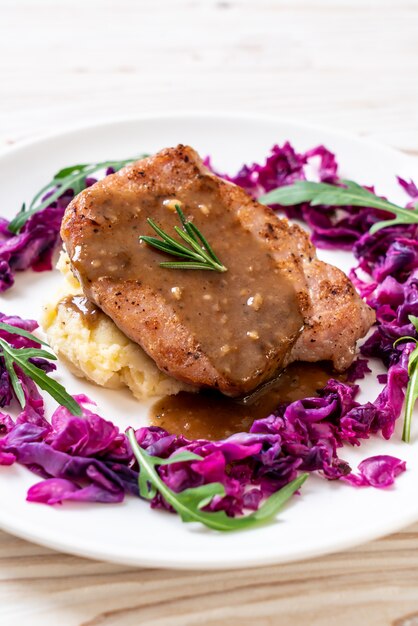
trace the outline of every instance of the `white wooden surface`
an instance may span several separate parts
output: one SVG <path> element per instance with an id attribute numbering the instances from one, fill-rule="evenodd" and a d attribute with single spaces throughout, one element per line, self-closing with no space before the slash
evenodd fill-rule
<path id="1" fill-rule="evenodd" d="M 270 113 L 342 129 L 418 154 L 418 0 L 0 0 L 0 147 L 59 129 L 104 119 L 149 113 L 198 109 Z M 349 552 L 298 564 L 238 572 L 192 573 L 130 569 L 59 554 L 0 533 L 0 625 L 20 624 L 73 626 L 120 625 L 184 626 L 235 623 L 264 625 L 279 624 L 398 626 L 418 625 L 418 525 L 401 533 Z"/>

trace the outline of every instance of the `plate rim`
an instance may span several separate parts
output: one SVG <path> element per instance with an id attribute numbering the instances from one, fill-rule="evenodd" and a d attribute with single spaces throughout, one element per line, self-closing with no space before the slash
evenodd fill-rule
<path id="1" fill-rule="evenodd" d="M 285 556 L 281 557 L 277 555 L 266 557 L 242 558 L 234 554 L 225 559 L 214 562 L 189 559 L 188 555 L 180 562 L 162 558 L 155 559 L 132 557 L 123 557 L 109 553 L 105 556 L 98 550 L 90 549 L 86 545 L 72 549 L 55 538 L 49 539 L 40 538 L 23 527 L 20 521 L 17 527 L 0 515 L 0 528 L 13 535 L 40 545 L 69 554 L 136 567 L 156 567 L 177 570 L 193 570 L 204 569 L 208 570 L 250 568 L 268 566 L 275 564 L 295 562 L 346 550 L 360 545 L 371 540 L 379 538 L 405 527 L 418 519 L 418 501 L 416 511 L 411 510 L 402 520 L 395 520 L 382 527 L 376 532 L 372 530 L 365 532 L 359 537 L 344 542 L 337 538 L 326 547 L 298 553 L 290 558 Z M 371 149 L 378 149 L 387 155 L 401 159 L 412 168 L 417 166 L 417 158 L 398 149 L 368 138 L 330 127 L 305 122 L 292 118 L 273 115 L 243 112 L 235 113 L 220 111 L 186 111 L 150 113 L 138 116 L 117 116 L 67 127 L 25 139 L 0 150 L 0 159 L 2 160 L 31 148 L 45 144 L 52 140 L 60 140 L 86 130 L 95 131 L 120 125 L 142 124 L 151 121 L 163 120 L 176 122 L 208 119 L 215 120 L 229 120 L 252 123 L 264 123 L 279 124 L 336 137 L 364 147 L 366 143 Z"/>
<path id="2" fill-rule="evenodd" d="M 56 130 L 20 140 L 13 144 L 3 146 L 0 150 L 0 158 L 13 154 L 37 144 L 45 143 L 51 140 L 63 138 L 84 130 L 95 130 L 120 124 L 127 124 L 142 123 L 148 121 L 155 121 L 160 119 L 169 120 L 216 118 L 221 119 L 255 122 L 278 123 L 305 129 L 310 131 L 327 133 L 362 145 L 366 143 L 372 148 L 383 150 L 389 155 L 395 153 L 399 157 L 403 158 L 406 162 L 418 163 L 418 157 L 405 152 L 400 149 L 375 140 L 368 137 L 363 137 L 359 134 L 324 125 L 301 121 L 296 118 L 271 114 L 248 112 L 231 113 L 230 111 L 214 110 L 216 111 L 204 110 L 199 111 L 186 109 L 174 112 L 146 113 L 140 116 L 111 116 L 95 121 L 65 126 L 57 126 Z"/>
<path id="3" fill-rule="evenodd" d="M 347 551 L 356 548 L 369 542 L 379 540 L 400 530 L 416 522 L 418 518 L 418 503 L 415 511 L 411 513 L 406 521 L 389 523 L 376 534 L 372 529 L 354 540 L 343 541 L 336 539 L 329 543 L 326 548 L 320 547 L 293 554 L 292 557 L 272 555 L 262 557 L 244 558 L 235 554 L 224 559 L 215 561 L 205 560 L 200 561 L 183 554 L 182 561 L 163 558 L 154 559 L 150 557 L 139 557 L 120 556 L 110 551 L 105 556 L 98 550 L 92 549 L 83 544 L 75 550 L 70 549 L 66 544 L 61 544 L 58 539 L 41 539 L 24 529 L 14 528 L 12 524 L 5 523 L 0 520 L 0 529 L 14 536 L 38 545 L 69 555 L 136 568 L 177 570 L 178 571 L 215 571 L 220 570 L 225 571 L 245 568 L 252 569 L 276 565 L 297 563 Z M 164 514 L 163 510 L 154 512 L 158 514 Z"/>

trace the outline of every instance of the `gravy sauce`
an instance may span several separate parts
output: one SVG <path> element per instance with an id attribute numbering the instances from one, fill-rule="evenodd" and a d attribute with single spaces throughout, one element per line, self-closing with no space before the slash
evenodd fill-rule
<path id="1" fill-rule="evenodd" d="M 230 380 L 237 381 L 245 388 L 245 381 L 256 381 L 247 388 L 254 388 L 259 380 L 265 380 L 281 367 L 289 350 L 303 329 L 303 318 L 296 289 L 292 281 L 291 270 L 274 259 L 267 235 L 256 236 L 243 227 L 235 209 L 228 207 L 220 194 L 218 184 L 209 176 L 200 176 L 171 195 L 158 195 L 152 181 L 150 191 L 142 190 L 140 196 L 129 180 L 122 185 L 119 177 L 114 189 L 105 181 L 94 186 L 87 199 L 85 216 L 86 228 L 81 230 L 79 244 L 70 253 L 72 265 L 79 277 L 86 295 L 93 298 L 91 286 L 106 278 L 121 286 L 120 299 L 113 305 L 122 310 L 129 297 L 129 283 L 140 285 L 144 293 L 154 293 L 169 303 L 177 318 L 198 341 L 199 345 L 216 369 Z M 139 235 L 156 235 L 146 220 L 151 216 L 160 227 L 178 239 L 173 230 L 180 221 L 171 204 L 176 202 L 180 203 L 187 219 L 194 222 L 213 246 L 216 253 L 229 270 L 224 273 L 209 271 L 180 271 L 161 268 L 159 263 L 170 259 L 164 254 L 139 241 Z"/>
<path id="2" fill-rule="evenodd" d="M 73 311 L 83 319 L 83 321 L 88 328 L 93 329 L 97 324 L 101 315 L 103 315 L 102 311 L 92 302 L 84 296 L 78 295 L 69 295 L 62 299 L 58 304 L 58 306 L 63 306 Z"/>
<path id="3" fill-rule="evenodd" d="M 174 434 L 183 435 L 189 438 L 215 440 L 222 439 L 238 432 L 248 432 L 254 420 L 265 418 L 277 409 L 279 404 L 317 395 L 317 391 L 326 385 L 330 378 L 344 379 L 344 375 L 335 373 L 330 365 L 323 363 L 294 363 L 281 373 L 277 379 L 263 386 L 248 396 L 238 399 L 233 399 L 214 392 L 187 393 L 183 392 L 173 396 L 166 396 L 155 403 L 151 409 L 151 425 L 158 426 Z"/>

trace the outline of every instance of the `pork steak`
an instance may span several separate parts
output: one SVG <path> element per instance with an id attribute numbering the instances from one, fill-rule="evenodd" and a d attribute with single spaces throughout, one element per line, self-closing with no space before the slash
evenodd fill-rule
<path id="1" fill-rule="evenodd" d="M 204 387 L 217 388 L 228 396 L 247 393 L 271 378 L 293 360 L 332 360 L 337 370 L 344 370 L 353 360 L 357 340 L 366 333 L 374 320 L 374 313 L 359 297 L 343 272 L 318 260 L 314 248 L 303 230 L 252 199 L 244 190 L 212 174 L 191 147 L 179 145 L 132 164 L 98 182 L 78 195 L 70 204 L 65 213 L 61 233 L 71 261 L 73 271 L 80 281 L 85 295 L 103 310 L 127 336 L 142 346 L 161 370 L 182 381 Z M 151 217 L 162 228 L 175 237 L 174 226 L 180 224 L 174 205 L 179 204 L 188 219 L 200 229 L 228 271 L 183 270 L 162 268 L 159 264 L 172 258 L 139 240 L 140 235 L 155 235 L 146 218 Z"/>

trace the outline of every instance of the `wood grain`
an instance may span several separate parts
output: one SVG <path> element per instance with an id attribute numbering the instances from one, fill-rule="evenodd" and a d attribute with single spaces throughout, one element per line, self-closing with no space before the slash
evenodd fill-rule
<path id="1" fill-rule="evenodd" d="M 366 136 L 418 155 L 418 0 L 183 0 L 0 0 L 0 148 L 30 137 L 77 125 L 117 117 L 196 109 L 269 113 L 342 129 Z M 232 572 L 177 572 L 134 569 L 63 555 L 0 532 L 0 624 L 6 626 L 18 624 L 73 626 L 195 626 L 239 623 L 244 626 L 299 625 L 322 626 L 418 626 L 418 524 L 410 529 L 351 551 L 301 563 Z"/>
<path id="2" fill-rule="evenodd" d="M 132 116 L 148 112 L 199 109 L 264 112 L 335 127 L 371 137 L 400 148 L 415 150 L 418 133 L 418 56 L 417 52 L 418 0 L 190 0 L 0 0 L 0 145 L 67 126 L 123 115 Z"/>
<path id="3" fill-rule="evenodd" d="M 0 533 L 0 624 L 14 624 L 82 626 L 135 626 L 142 623 L 151 626 L 189 626 L 236 623 L 246 626 L 258 626 L 307 624 L 317 626 L 332 624 L 351 626 L 355 623 L 367 626 L 413 626 L 418 623 L 418 574 L 417 561 L 418 529 L 418 525 L 390 537 L 350 551 L 300 563 L 238 571 L 212 572 L 181 572 L 135 569 L 87 560 L 57 553 Z"/>

